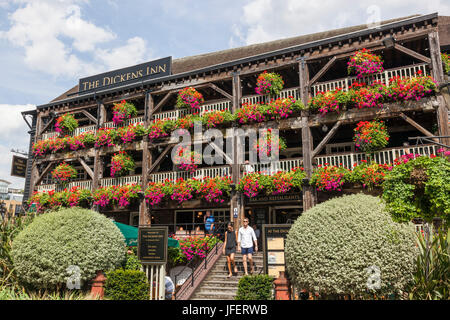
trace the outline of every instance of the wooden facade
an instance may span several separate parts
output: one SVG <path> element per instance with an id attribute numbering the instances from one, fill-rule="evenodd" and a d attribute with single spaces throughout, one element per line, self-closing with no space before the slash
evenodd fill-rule
<path id="1" fill-rule="evenodd" d="M 155 119 L 184 116 L 174 106 L 179 89 L 191 86 L 203 93 L 210 109 L 237 111 L 245 101 L 259 101 L 266 98 L 253 94 L 257 75 L 266 70 L 281 73 L 285 82 L 285 88 L 281 94 L 293 96 L 305 104 L 319 91 L 324 91 L 351 81 L 346 72 L 346 62 L 349 56 L 357 50 L 367 48 L 383 56 L 386 70 L 382 76 L 388 77 L 397 74 L 407 76 L 416 70 L 422 70 L 433 77 L 442 86 L 448 81 L 443 72 L 438 29 L 438 14 L 429 14 L 383 24 L 377 28 L 365 28 L 352 32 L 227 61 L 136 84 L 79 95 L 75 92 L 50 103 L 36 107 L 33 141 L 54 136 L 53 127 L 55 116 L 67 113 L 75 114 L 81 125 L 78 132 L 112 126 L 112 104 L 125 99 L 134 103 L 138 109 L 138 116 L 130 121 L 143 123 L 147 127 Z M 281 153 L 280 167 L 291 168 L 302 164 L 309 179 L 314 167 L 324 162 L 348 165 L 339 160 L 351 162 L 359 156 L 352 148 L 352 130 L 357 122 L 377 118 L 387 120 L 393 143 L 382 153 L 397 156 L 409 148 L 421 148 L 433 153 L 433 146 L 413 146 L 408 137 L 441 135 L 449 136 L 448 122 L 449 96 L 444 89 L 435 96 L 417 101 L 398 104 L 386 104 L 380 109 L 356 109 L 323 116 L 305 111 L 301 115 L 277 122 L 273 121 L 254 125 L 240 126 L 244 128 L 266 127 L 278 128 L 288 143 L 288 149 Z M 114 183 L 140 183 L 144 189 L 149 181 L 155 181 L 168 176 L 177 177 L 167 158 L 174 145 L 171 139 L 152 144 L 145 136 L 142 141 L 131 143 L 118 147 L 91 149 L 67 153 L 58 153 L 30 160 L 27 178 L 29 197 L 34 190 L 50 190 L 55 187 L 48 179 L 48 174 L 56 164 L 63 160 L 74 164 L 79 167 L 80 177 L 71 185 L 94 189 Z M 138 208 L 109 212 L 113 217 L 123 216 L 128 217 L 121 222 L 134 224 L 131 210 L 141 226 L 156 223 L 164 224 L 176 218 L 175 210 L 182 212 L 191 212 L 194 220 L 198 217 L 198 212 L 208 209 L 229 213 L 224 220 L 234 220 L 238 226 L 244 215 L 261 213 L 260 218 L 268 223 L 286 222 L 278 219 L 277 214 L 293 213 L 293 217 L 318 203 L 317 193 L 312 186 L 305 186 L 300 198 L 293 197 L 276 200 L 250 201 L 237 191 L 233 193 L 229 202 L 222 206 L 208 207 L 198 202 L 185 203 L 182 207 L 173 205 L 162 208 L 150 208 L 143 200 Z M 138 167 L 133 175 L 118 179 L 108 178 L 107 161 L 117 150 L 128 150 L 132 153 Z M 196 175 L 217 175 L 228 174 L 236 184 L 243 174 L 242 161 L 217 167 L 200 167 Z M 233 218 L 233 208 L 238 208 L 238 219 Z M 450 139 L 444 138 L 439 143 L 450 145 Z M 235 135 L 232 140 L 235 147 L 240 141 Z"/>

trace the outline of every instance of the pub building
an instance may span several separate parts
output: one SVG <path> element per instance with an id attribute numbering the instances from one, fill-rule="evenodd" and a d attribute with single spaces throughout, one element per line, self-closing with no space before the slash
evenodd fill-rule
<path id="1" fill-rule="evenodd" d="M 327 164 L 351 168 L 365 158 L 364 154 L 356 149 L 353 141 L 354 129 L 359 121 L 383 120 L 389 131 L 390 138 L 387 147 L 374 155 L 377 162 L 389 164 L 405 153 L 436 154 L 439 145 L 422 140 L 418 145 L 409 137 L 449 136 L 448 111 L 450 100 L 441 54 L 450 50 L 450 18 L 433 13 L 399 18 L 380 22 L 377 26 L 360 25 L 172 60 L 170 57 L 82 79 L 74 87 L 48 103 L 22 114 L 30 128 L 30 157 L 28 161 L 24 202 L 34 193 L 63 190 L 52 177 L 51 171 L 63 161 L 76 168 L 78 175 L 65 186 L 93 190 L 114 185 L 139 184 L 144 191 L 149 182 L 160 182 L 169 179 L 229 176 L 234 184 L 230 196 L 222 203 L 209 203 L 203 200 L 183 201 L 180 205 L 175 201 L 164 201 L 156 206 L 149 205 L 142 197 L 126 206 L 92 207 L 118 222 L 136 226 L 153 225 L 167 225 L 171 234 L 181 228 L 188 233 L 195 229 L 204 230 L 204 218 L 207 211 L 213 212 L 216 222 L 233 221 L 238 228 L 244 216 L 250 218 L 250 224 L 292 224 L 305 210 L 330 197 L 328 193 L 320 192 L 308 184 L 312 172 L 317 166 Z M 268 196 L 263 194 L 249 198 L 235 188 L 246 171 L 243 161 L 248 160 L 249 149 L 233 163 L 208 165 L 204 162 L 192 173 L 180 170 L 171 160 L 171 153 L 176 143 L 170 136 L 153 140 L 146 135 L 132 142 L 116 145 L 57 151 L 41 155 L 33 155 L 33 143 L 58 137 L 55 127 L 56 119 L 65 114 L 73 114 L 79 125 L 70 135 L 75 136 L 88 132 L 98 133 L 101 128 L 117 129 L 132 124 L 142 123 L 146 129 L 155 121 L 167 119 L 177 120 L 187 116 L 189 111 L 175 108 L 179 91 L 191 86 L 203 95 L 205 101 L 200 107 L 200 116 L 212 111 L 227 110 L 234 114 L 246 103 L 267 103 L 270 97 L 254 93 L 258 75 L 265 71 L 280 74 L 285 84 L 279 98 L 292 97 L 307 106 L 309 100 L 321 92 L 338 88 L 347 91 L 356 78 L 348 74 L 347 63 L 351 55 L 364 48 L 382 57 L 384 70 L 375 77 L 387 84 L 392 76 L 413 77 L 419 72 L 432 76 L 440 88 L 439 93 L 414 101 L 385 104 L 381 107 L 343 110 L 322 115 L 318 112 L 303 110 L 281 120 L 241 125 L 236 121 L 219 129 L 225 134 L 227 129 L 277 128 L 287 147 L 280 152 L 279 161 L 270 165 L 259 163 L 251 164 L 254 171 L 272 174 L 279 170 L 288 171 L 302 166 L 306 174 L 303 190 Z M 135 161 L 135 168 L 126 176 L 111 177 L 111 157 L 121 150 L 126 151 Z M 137 115 L 117 125 L 113 121 L 112 107 L 123 100 L 133 104 L 137 110 Z M 226 137 L 236 146 L 240 140 L 232 134 Z M 450 146 L 449 138 L 440 138 L 439 143 Z M 203 150 L 209 143 L 202 140 Z"/>

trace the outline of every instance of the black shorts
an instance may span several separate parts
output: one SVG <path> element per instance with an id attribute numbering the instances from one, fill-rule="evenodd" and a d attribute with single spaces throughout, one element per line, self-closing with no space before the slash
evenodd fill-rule
<path id="1" fill-rule="evenodd" d="M 231 255 L 231 253 L 236 253 L 236 248 L 234 247 L 232 248 L 225 248 L 225 255 Z"/>

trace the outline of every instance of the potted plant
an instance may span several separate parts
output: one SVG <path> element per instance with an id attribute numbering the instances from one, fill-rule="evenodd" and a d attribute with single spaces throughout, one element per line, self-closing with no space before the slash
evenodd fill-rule
<path id="1" fill-rule="evenodd" d="M 179 169 L 184 171 L 193 172 L 198 169 L 198 164 L 201 164 L 202 160 L 202 155 L 194 151 L 188 151 L 188 149 L 183 147 L 184 146 L 180 146 L 175 152 L 175 155 L 173 159 L 174 163 L 177 164 Z"/>
<path id="2" fill-rule="evenodd" d="M 73 115 L 67 113 L 57 118 L 55 125 L 55 131 L 61 134 L 69 134 L 73 132 L 77 127 L 78 129 L 78 122 L 74 117 Z"/>
<path id="3" fill-rule="evenodd" d="M 278 96 L 284 86 L 284 82 L 282 78 L 279 74 L 275 73 L 269 73 L 265 71 L 258 76 L 255 90 L 257 94 L 262 95 L 268 95 L 272 97 Z"/>
<path id="4" fill-rule="evenodd" d="M 386 127 L 383 121 L 373 120 L 375 121 L 360 121 L 357 126 L 354 130 L 355 134 L 353 140 L 355 143 L 356 148 L 368 154 L 370 154 L 387 146 L 389 139 L 389 135 Z"/>
<path id="5" fill-rule="evenodd" d="M 113 110 L 113 121 L 115 125 L 117 125 L 121 123 L 126 119 L 128 119 L 137 115 L 137 111 L 135 106 L 131 103 L 126 102 L 126 100 L 123 100 L 119 103 L 114 103 Z"/>
<path id="6" fill-rule="evenodd" d="M 52 177 L 57 180 L 58 184 L 66 185 L 70 179 L 76 178 L 77 176 L 77 170 L 73 167 L 65 162 L 64 162 L 60 164 L 52 171 Z"/>
<path id="7" fill-rule="evenodd" d="M 181 109 L 182 108 L 190 108 L 194 113 L 198 113 L 200 110 L 200 105 L 205 102 L 204 101 L 203 95 L 194 88 L 192 87 L 188 87 L 179 91 L 177 99 L 176 107 Z"/>
<path id="8" fill-rule="evenodd" d="M 348 66 L 348 74 L 355 73 L 358 79 L 369 75 L 379 73 L 384 71 L 383 65 L 383 61 L 379 55 L 372 54 L 370 50 L 363 48 L 363 49 L 355 52 L 350 58 L 347 64 Z"/>
<path id="9" fill-rule="evenodd" d="M 121 152 L 114 154 L 114 155 L 111 159 L 111 177 L 115 177 L 128 174 L 128 173 L 134 169 L 135 165 L 135 163 L 130 155 L 123 151 L 119 151 Z"/>

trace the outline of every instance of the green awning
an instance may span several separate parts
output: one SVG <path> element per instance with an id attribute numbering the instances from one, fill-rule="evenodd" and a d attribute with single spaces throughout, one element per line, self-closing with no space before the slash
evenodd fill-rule
<path id="1" fill-rule="evenodd" d="M 116 222 L 113 223 L 119 228 L 125 238 L 126 245 L 129 246 L 137 246 L 138 242 L 138 228 L 128 225 Z M 179 247 L 179 243 L 178 240 L 172 239 L 173 238 L 168 238 L 168 247 Z"/>

